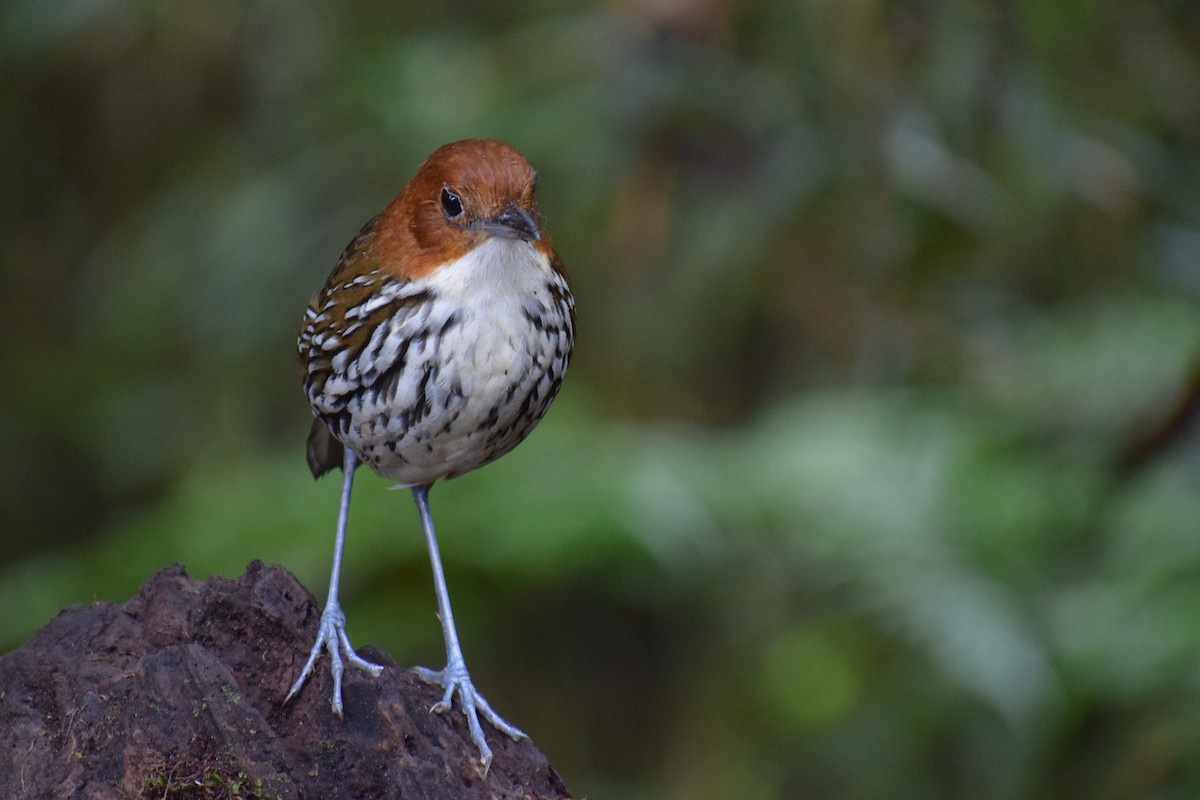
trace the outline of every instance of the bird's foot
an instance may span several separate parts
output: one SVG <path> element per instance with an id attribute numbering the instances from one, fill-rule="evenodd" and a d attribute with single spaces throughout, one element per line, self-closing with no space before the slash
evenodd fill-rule
<path id="1" fill-rule="evenodd" d="M 383 666 L 365 660 L 356 654 L 345 631 L 346 618 L 336 600 L 330 600 L 322 614 L 319 631 L 306 664 L 285 698 L 285 703 L 297 694 L 312 672 L 322 649 L 326 649 L 330 655 L 333 686 L 331 706 L 334 713 L 340 718 L 343 713 L 341 682 L 344 669 L 342 655 L 351 664 L 377 677 L 382 673 Z"/>
<path id="2" fill-rule="evenodd" d="M 495 728 L 515 741 L 528 738 L 526 734 L 500 717 L 481 694 L 474 687 L 464 662 L 460 659 L 453 661 L 439 672 L 425 667 L 413 667 L 414 673 L 425 682 L 445 687 L 443 698 L 431 707 L 431 712 L 441 714 L 452 709 L 454 694 L 458 694 L 468 725 L 472 740 L 480 751 L 480 763 L 486 776 L 493 754 L 485 739 L 479 720 L 480 713 Z"/>

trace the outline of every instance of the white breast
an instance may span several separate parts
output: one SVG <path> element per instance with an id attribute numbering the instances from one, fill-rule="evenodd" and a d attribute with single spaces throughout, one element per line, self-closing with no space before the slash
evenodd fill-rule
<path id="1" fill-rule="evenodd" d="M 566 285 L 543 253 L 524 241 L 493 237 L 464 257 L 438 269 L 419 282 L 432 299 L 388 337 L 409 338 L 407 346 L 391 342 L 378 350 L 383 358 L 405 351 L 404 367 L 384 390 L 364 391 L 349 403 L 351 419 L 345 442 L 380 473 L 406 484 L 420 484 L 469 471 L 511 450 L 539 420 L 561 380 L 569 354 L 571 333 L 550 287 Z"/>

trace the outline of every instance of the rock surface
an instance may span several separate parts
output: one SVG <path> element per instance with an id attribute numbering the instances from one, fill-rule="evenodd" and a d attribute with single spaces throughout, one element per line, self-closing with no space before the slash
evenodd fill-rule
<path id="1" fill-rule="evenodd" d="M 0 664 L 0 798 L 305 798 L 506 799 L 533 800 L 570 798 L 564 784 L 542 753 L 526 740 L 517 744 L 487 727 L 486 732 L 496 755 L 487 777 L 482 775 L 461 714 L 433 715 L 429 711 L 441 690 L 424 684 L 377 649 L 364 648 L 361 655 L 386 667 L 379 679 L 349 668 L 344 677 L 345 719 L 330 713 L 328 659 L 324 657 L 305 689 L 286 706 L 281 702 L 316 636 L 320 610 L 311 594 L 285 569 L 253 561 L 241 578 L 196 581 L 177 565 L 154 574 L 130 601 L 67 608 Z"/>

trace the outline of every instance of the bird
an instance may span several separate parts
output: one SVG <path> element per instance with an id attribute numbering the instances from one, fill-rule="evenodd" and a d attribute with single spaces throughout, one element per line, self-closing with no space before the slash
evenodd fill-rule
<path id="1" fill-rule="evenodd" d="M 431 485 L 482 467 L 511 451 L 534 429 L 559 391 L 575 342 L 575 302 L 563 265 L 547 234 L 535 198 L 537 173 L 511 144 L 478 137 L 444 144 L 423 161 L 406 187 L 351 240 L 305 311 L 298 346 L 304 390 L 314 416 L 307 442 L 307 462 L 315 479 L 339 467 L 343 475 L 328 596 L 308 659 L 284 701 L 298 694 L 324 649 L 331 657 L 332 711 L 341 717 L 343 660 L 377 677 L 383 668 L 357 655 L 350 642 L 337 596 L 354 472 L 361 463 L 412 492 L 428 549 L 447 658 L 444 669 L 413 668 L 420 678 L 445 690 L 430 711 L 447 713 L 457 697 L 485 776 L 493 758 L 479 716 L 516 742 L 528 736 L 499 716 L 474 686 L 459 643 L 429 503 Z"/>

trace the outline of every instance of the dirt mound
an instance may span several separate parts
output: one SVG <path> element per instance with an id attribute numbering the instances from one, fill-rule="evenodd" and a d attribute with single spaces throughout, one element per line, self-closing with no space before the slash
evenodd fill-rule
<path id="1" fill-rule="evenodd" d="M 345 720 L 330 713 L 328 660 L 324 658 L 307 687 L 287 705 L 281 702 L 316 636 L 320 610 L 311 594 L 284 568 L 253 562 L 242 577 L 199 582 L 177 565 L 155 573 L 127 603 L 68 607 L 17 650 L 0 658 L 0 796 L 18 798 L 398 798 L 430 800 L 570 798 L 563 782 L 539 750 L 527 741 L 518 744 L 488 729 L 495 758 L 486 779 L 477 767 L 477 755 L 461 714 L 435 716 L 428 711 L 442 690 L 428 686 L 376 649 L 364 647 L 361 655 L 386 667 L 379 679 L 349 668 L 344 679 Z"/>

